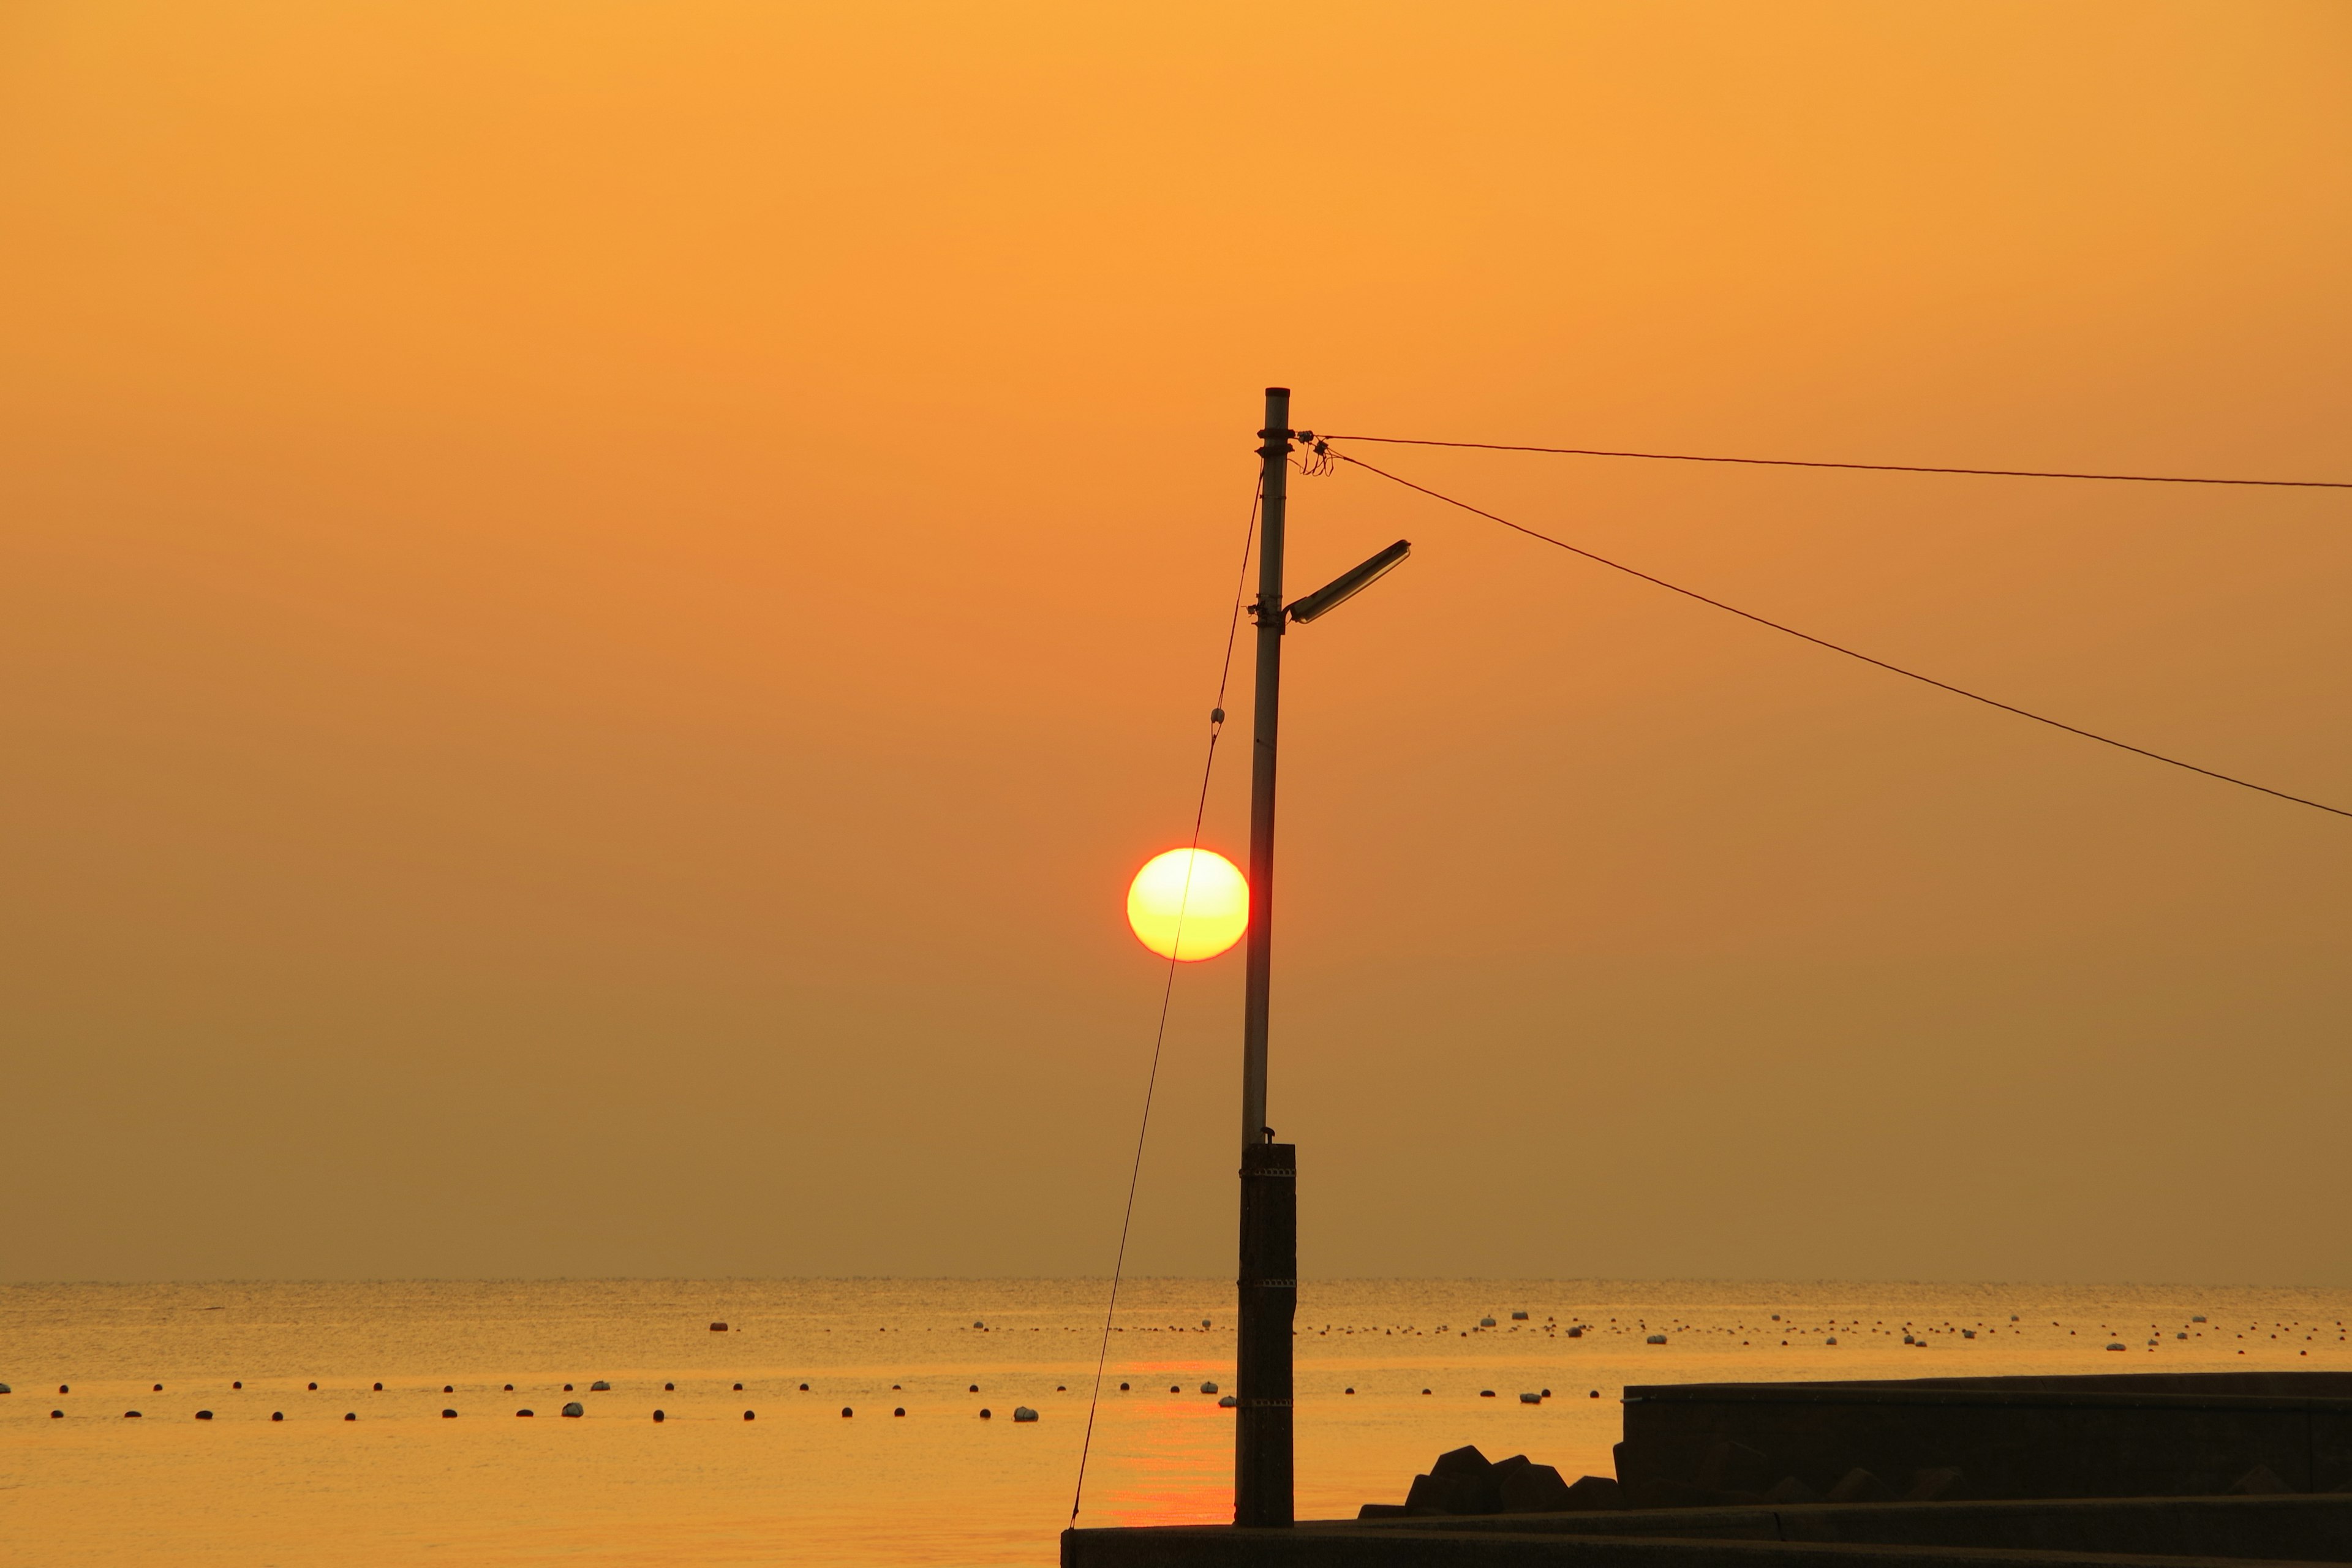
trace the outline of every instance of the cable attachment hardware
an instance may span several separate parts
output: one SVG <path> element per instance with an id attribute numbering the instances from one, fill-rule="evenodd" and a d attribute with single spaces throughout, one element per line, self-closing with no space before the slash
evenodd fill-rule
<path id="1" fill-rule="evenodd" d="M 1293 464 L 1304 477 L 1318 477 L 1334 472 L 1335 459 L 1326 438 L 1318 437 L 1312 430 L 1299 430 L 1291 433 L 1307 452 L 1305 458 L 1293 458 Z"/>

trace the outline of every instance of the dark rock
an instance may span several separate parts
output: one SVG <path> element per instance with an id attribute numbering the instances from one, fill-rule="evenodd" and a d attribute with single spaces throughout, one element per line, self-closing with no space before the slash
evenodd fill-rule
<path id="1" fill-rule="evenodd" d="M 2235 1481 L 2229 1489 L 2230 1495 L 2283 1495 L 2294 1493 L 2294 1489 L 2265 1465 L 2258 1464 Z"/>
<path id="2" fill-rule="evenodd" d="M 1491 1470 L 1493 1465 L 1474 1444 L 1441 1454 L 1432 1467 L 1430 1474 L 1439 1477 L 1464 1476 L 1484 1476 Z"/>
<path id="3" fill-rule="evenodd" d="M 1954 1467 L 1919 1468 L 1915 1474 L 1911 1489 L 1906 1495 L 1906 1500 L 1916 1501 L 1957 1500 L 1965 1495 L 1965 1475 L 1960 1468 Z"/>
<path id="4" fill-rule="evenodd" d="M 1612 1478 L 1586 1475 L 1569 1486 L 1564 1510 L 1619 1510 L 1626 1506 L 1622 1489 L 1618 1481 Z"/>
<path id="5" fill-rule="evenodd" d="M 1571 1507 L 1570 1487 L 1556 1468 L 1548 1465 L 1525 1463 L 1503 1476 L 1498 1486 L 1505 1513 L 1523 1513 L 1565 1511 Z"/>
<path id="6" fill-rule="evenodd" d="M 1783 1478 L 1765 1493 L 1765 1501 L 1777 1506 L 1785 1506 L 1819 1503 L 1823 1500 L 1820 1493 L 1798 1478 L 1790 1476 Z"/>
<path id="7" fill-rule="evenodd" d="M 1896 1494 L 1886 1484 L 1869 1470 L 1857 1467 L 1848 1471 L 1829 1491 L 1827 1500 L 1833 1503 L 1894 1501 Z"/>

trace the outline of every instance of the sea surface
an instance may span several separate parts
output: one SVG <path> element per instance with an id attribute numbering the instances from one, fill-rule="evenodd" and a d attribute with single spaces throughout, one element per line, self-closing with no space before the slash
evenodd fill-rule
<path id="1" fill-rule="evenodd" d="M 621 1281 L 0 1286 L 0 1562 L 12 1564 L 626 1563 L 1049 1564 L 1070 1513 L 1095 1368 L 1106 1286 L 1084 1280 Z M 2352 1292 L 2316 1290 L 1481 1280 L 1305 1282 L 1298 1321 L 1297 1484 L 1301 1517 L 1350 1516 L 1363 1500 L 1396 1500 L 1437 1452 L 1463 1444 L 1605 1476 L 1629 1383 L 2224 1369 L 2352 1370 Z M 1144 1279 L 1125 1286 L 1087 1474 L 1081 1522 L 1098 1526 L 1229 1518 L 1232 1416 L 1202 1384 L 1231 1390 L 1233 1287 L 1222 1281 Z"/>

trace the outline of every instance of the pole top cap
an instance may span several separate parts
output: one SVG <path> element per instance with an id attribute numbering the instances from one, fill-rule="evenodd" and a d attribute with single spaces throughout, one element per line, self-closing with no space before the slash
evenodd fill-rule
<path id="1" fill-rule="evenodd" d="M 1265 389 L 1267 395 L 1276 395 L 1287 397 L 1291 389 L 1286 386 L 1269 386 Z"/>

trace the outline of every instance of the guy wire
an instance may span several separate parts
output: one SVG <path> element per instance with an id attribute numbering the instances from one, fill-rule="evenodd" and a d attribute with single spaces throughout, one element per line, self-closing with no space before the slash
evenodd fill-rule
<path id="1" fill-rule="evenodd" d="M 1250 508 L 1240 571 L 1210 730 L 1190 847 L 1196 855 L 1188 858 L 1166 976 L 1111 1285 L 1070 1516 L 1074 1527 L 1078 1514 L 1107 1359 L 1108 1337 L 1114 1319 L 1156 1083 L 1170 1012 L 1192 878 L 1205 816 L 1205 806 L 1218 742 L 1224 719 L 1224 704 L 1263 489 L 1262 478 Z"/>

